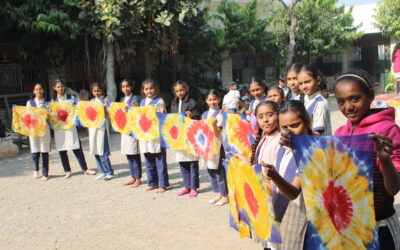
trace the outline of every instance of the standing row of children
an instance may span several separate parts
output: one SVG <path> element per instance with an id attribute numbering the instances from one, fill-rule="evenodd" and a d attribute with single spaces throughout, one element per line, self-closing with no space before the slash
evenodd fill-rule
<path id="1" fill-rule="evenodd" d="M 298 169 L 290 145 L 290 135 L 331 135 L 328 104 L 326 98 L 326 85 L 321 74 L 314 66 L 294 64 L 286 69 L 286 78 L 289 91 L 283 86 L 266 91 L 266 87 L 257 79 L 253 78 L 249 85 L 250 93 L 253 97 L 247 112 L 248 118 L 258 130 L 258 135 L 254 144 L 251 160 L 239 155 L 235 155 L 248 163 L 262 165 L 266 184 L 271 194 L 276 218 L 279 222 L 283 243 L 278 245 L 270 242 L 263 242 L 263 246 L 268 249 L 300 249 L 307 248 L 308 240 L 313 239 L 307 235 L 307 223 Z M 385 109 L 370 109 L 370 105 L 374 98 L 372 83 L 367 74 L 361 71 L 355 71 L 342 74 L 336 80 L 333 88 L 339 109 L 348 120 L 345 125 L 336 130 L 335 135 L 353 135 L 373 133 L 370 137 L 374 140 L 376 157 L 373 174 L 374 188 L 374 205 L 380 248 L 385 249 L 400 249 L 400 226 L 393 207 L 394 197 L 400 189 L 400 130 L 394 121 L 395 112 L 393 108 Z M 132 146 L 132 151 L 124 151 L 128 144 L 124 140 L 129 139 L 133 145 L 139 143 L 140 152 L 144 153 L 148 180 L 148 190 L 155 189 L 159 192 L 164 192 L 168 185 L 167 167 L 165 161 L 165 151 L 160 146 L 159 141 L 147 142 L 138 142 L 131 138 L 121 139 L 121 151 L 127 154 L 132 177 L 125 185 L 140 186 L 141 170 L 138 147 Z M 223 158 L 223 148 L 220 156 L 205 161 L 184 153 L 176 154 L 184 181 L 184 189 L 176 194 L 180 196 L 187 194 L 191 197 L 196 197 L 199 186 L 199 163 L 207 165 L 211 184 L 216 196 L 210 203 L 225 204 L 227 200 L 226 178 L 221 162 Z M 216 117 L 215 128 L 219 133 L 222 128 L 219 106 L 220 96 L 212 89 L 205 98 L 210 110 L 200 116 L 196 103 L 189 95 L 189 88 L 185 82 L 179 81 L 173 85 L 174 100 L 171 106 L 171 112 L 182 112 L 194 119 Z M 147 80 L 142 83 L 142 93 L 146 97 L 140 102 L 140 106 L 155 105 L 159 112 L 166 112 L 165 103 L 161 98 L 156 96 L 156 86 L 153 81 Z M 121 84 L 121 89 L 125 96 L 122 100 L 130 105 L 137 105 L 138 100 L 134 101 L 130 84 L 124 80 Z M 236 91 L 233 84 L 231 90 Z M 231 109 L 223 105 L 223 109 Z"/>

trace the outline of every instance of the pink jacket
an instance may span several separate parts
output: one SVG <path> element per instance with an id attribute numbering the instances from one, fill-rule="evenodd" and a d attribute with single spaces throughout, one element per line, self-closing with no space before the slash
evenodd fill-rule
<path id="1" fill-rule="evenodd" d="M 391 158 L 395 167 L 398 172 L 400 172 L 400 128 L 396 125 L 395 120 L 395 108 L 387 108 L 377 112 L 370 115 L 364 118 L 360 123 L 355 126 L 349 121 L 344 125 L 340 127 L 335 131 L 334 136 L 344 136 L 364 134 L 373 133 L 384 135 L 391 138 L 394 146 L 393 153 Z M 381 165 L 378 158 L 378 164 L 380 168 Z M 371 110 L 374 111 L 374 109 Z"/>

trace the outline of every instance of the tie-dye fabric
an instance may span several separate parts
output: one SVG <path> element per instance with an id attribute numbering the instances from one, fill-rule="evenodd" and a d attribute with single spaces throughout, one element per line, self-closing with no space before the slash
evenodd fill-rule
<path id="1" fill-rule="evenodd" d="M 76 123 L 77 114 L 76 113 L 76 108 L 68 101 L 54 101 L 56 102 L 52 102 L 49 104 L 50 114 L 50 124 L 53 129 L 60 129 L 64 130 L 72 128 Z"/>
<path id="2" fill-rule="evenodd" d="M 111 122 L 112 128 L 116 131 L 122 134 L 128 134 L 128 136 L 131 132 L 130 127 L 128 121 L 129 121 L 128 112 L 128 106 L 126 103 L 118 102 L 113 102 L 110 104 L 109 111 L 108 109 Z"/>
<path id="3" fill-rule="evenodd" d="M 185 116 L 185 128 L 187 145 L 187 149 L 188 153 L 195 155 L 199 157 L 207 159 L 218 152 L 219 152 L 219 148 L 218 148 L 215 135 L 213 126 L 214 118 L 210 118 L 203 120 L 193 120 Z"/>
<path id="4" fill-rule="evenodd" d="M 136 138 L 140 140 L 147 141 L 159 140 L 159 123 L 158 118 L 156 114 L 156 106 L 150 106 L 136 107 L 132 107 L 129 111 L 129 125 L 132 131 L 132 135 Z"/>
<path id="5" fill-rule="evenodd" d="M 227 182 L 229 193 L 230 219 L 230 225 L 237 230 L 242 238 L 251 236 L 251 231 L 263 240 L 267 240 L 274 243 L 281 243 L 281 240 L 277 224 L 275 220 L 271 199 L 266 187 L 261 170 L 261 165 L 256 165 L 252 166 L 245 163 L 235 157 L 231 157 L 227 169 Z"/>
<path id="6" fill-rule="evenodd" d="M 45 134 L 47 128 L 46 124 L 47 112 L 44 108 L 29 107 L 21 106 L 16 106 L 11 110 L 13 111 L 12 124 L 12 129 L 17 133 L 28 136 L 35 136 L 40 137 Z"/>
<path id="7" fill-rule="evenodd" d="M 77 109 L 77 113 L 80 125 L 87 128 L 99 128 L 105 125 L 105 107 L 101 102 L 97 101 L 79 101 L 76 108 Z"/>
<path id="8" fill-rule="evenodd" d="M 169 148 L 177 150 L 186 150 L 186 135 L 184 121 L 184 117 L 183 113 L 177 113 L 169 114 L 157 113 L 159 121 L 160 131 L 160 137 L 161 147 L 165 148 Z"/>
<path id="9" fill-rule="evenodd" d="M 250 123 L 246 120 L 246 116 L 236 115 L 238 114 L 223 113 L 224 120 L 224 124 L 226 124 L 226 137 L 223 144 L 225 151 L 230 152 L 243 154 L 245 157 L 250 158 L 252 151 L 252 145 L 257 135 L 257 131 L 253 129 Z"/>
<path id="10" fill-rule="evenodd" d="M 373 142 L 367 135 L 347 136 L 294 136 L 292 138 L 292 148 L 300 170 L 302 189 L 306 206 L 307 218 L 309 223 L 306 242 L 309 249 L 376 249 L 375 218 L 373 202 L 373 163 L 372 158 Z"/>

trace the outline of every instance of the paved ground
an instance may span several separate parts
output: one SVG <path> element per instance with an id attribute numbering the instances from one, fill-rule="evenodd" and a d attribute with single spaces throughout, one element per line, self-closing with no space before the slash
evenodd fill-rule
<path id="1" fill-rule="evenodd" d="M 113 134 L 111 138 L 113 151 L 111 160 L 116 171 L 117 178 L 108 182 L 102 181 L 95 181 L 93 176 L 83 176 L 72 154 L 69 155 L 74 175 L 70 180 L 63 180 L 63 173 L 58 154 L 54 150 L 50 155 L 50 180 L 45 183 L 31 179 L 31 161 L 29 153 L 26 149 L 17 157 L 0 160 L 0 249 L 170 249 L 261 249 L 259 245 L 248 239 L 239 239 L 238 234 L 228 226 L 228 207 L 217 207 L 206 203 L 212 196 L 205 170 L 201 170 L 201 184 L 200 195 L 194 199 L 186 197 L 176 197 L 175 194 L 183 184 L 178 166 L 169 159 L 169 171 L 172 189 L 161 195 L 145 191 L 145 185 L 136 189 L 120 186 L 129 176 L 125 158 L 119 154 L 119 135 Z M 344 117 L 338 112 L 335 102 L 331 101 L 333 131 L 344 122 Z M 86 156 L 90 167 L 95 170 L 95 163 L 88 153 L 87 132 L 81 134 Z M 400 202 L 399 195 L 396 201 Z"/>

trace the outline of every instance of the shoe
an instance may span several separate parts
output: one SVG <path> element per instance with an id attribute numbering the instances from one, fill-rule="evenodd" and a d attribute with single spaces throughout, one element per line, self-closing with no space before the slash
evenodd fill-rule
<path id="1" fill-rule="evenodd" d="M 130 186 L 133 188 L 139 187 L 141 184 L 142 183 L 140 179 L 135 179 L 135 182 Z"/>
<path id="2" fill-rule="evenodd" d="M 65 176 L 64 175 L 64 179 L 67 179 L 71 178 L 72 174 L 72 172 L 67 172 Z"/>
<path id="3" fill-rule="evenodd" d="M 37 179 L 38 177 L 38 171 L 33 171 L 32 179 L 33 177 L 33 179 Z"/>
<path id="4" fill-rule="evenodd" d="M 209 204 L 213 204 L 219 201 L 220 199 L 221 201 L 222 196 L 221 195 L 217 195 L 216 197 L 208 201 Z"/>
<path id="5" fill-rule="evenodd" d="M 99 175 L 94 179 L 98 180 L 103 179 L 106 177 L 106 174 L 101 174 Z"/>
<path id="6" fill-rule="evenodd" d="M 166 190 L 166 188 L 161 188 L 161 187 L 157 189 L 156 193 L 164 193 Z"/>
<path id="7" fill-rule="evenodd" d="M 44 182 L 48 181 L 48 177 L 42 176 L 41 181 Z"/>
<path id="8" fill-rule="evenodd" d="M 180 196 L 187 194 L 191 193 L 190 192 L 190 189 L 185 188 L 179 192 L 175 195 Z"/>
<path id="9" fill-rule="evenodd" d="M 188 196 L 188 197 L 193 198 L 197 196 L 198 194 L 197 190 L 193 189 L 192 189 L 189 195 Z"/>
<path id="10" fill-rule="evenodd" d="M 216 203 L 214 204 L 217 206 L 222 206 L 229 203 L 229 201 L 228 197 L 223 197 Z"/>
<path id="11" fill-rule="evenodd" d="M 134 184 L 136 181 L 136 179 L 135 178 L 131 178 L 130 180 L 124 183 L 123 182 L 123 186 L 126 186 Z"/>
<path id="12" fill-rule="evenodd" d="M 105 176 L 104 179 L 106 181 L 108 181 L 114 178 L 115 178 L 114 175 L 109 174 Z"/>
<path id="13" fill-rule="evenodd" d="M 150 186 L 146 188 L 146 191 L 149 191 L 154 190 L 160 188 L 157 186 Z"/>
<path id="14" fill-rule="evenodd" d="M 84 170 L 84 174 L 87 175 L 95 175 L 96 173 L 97 172 L 89 169 L 88 168 L 85 172 Z"/>

